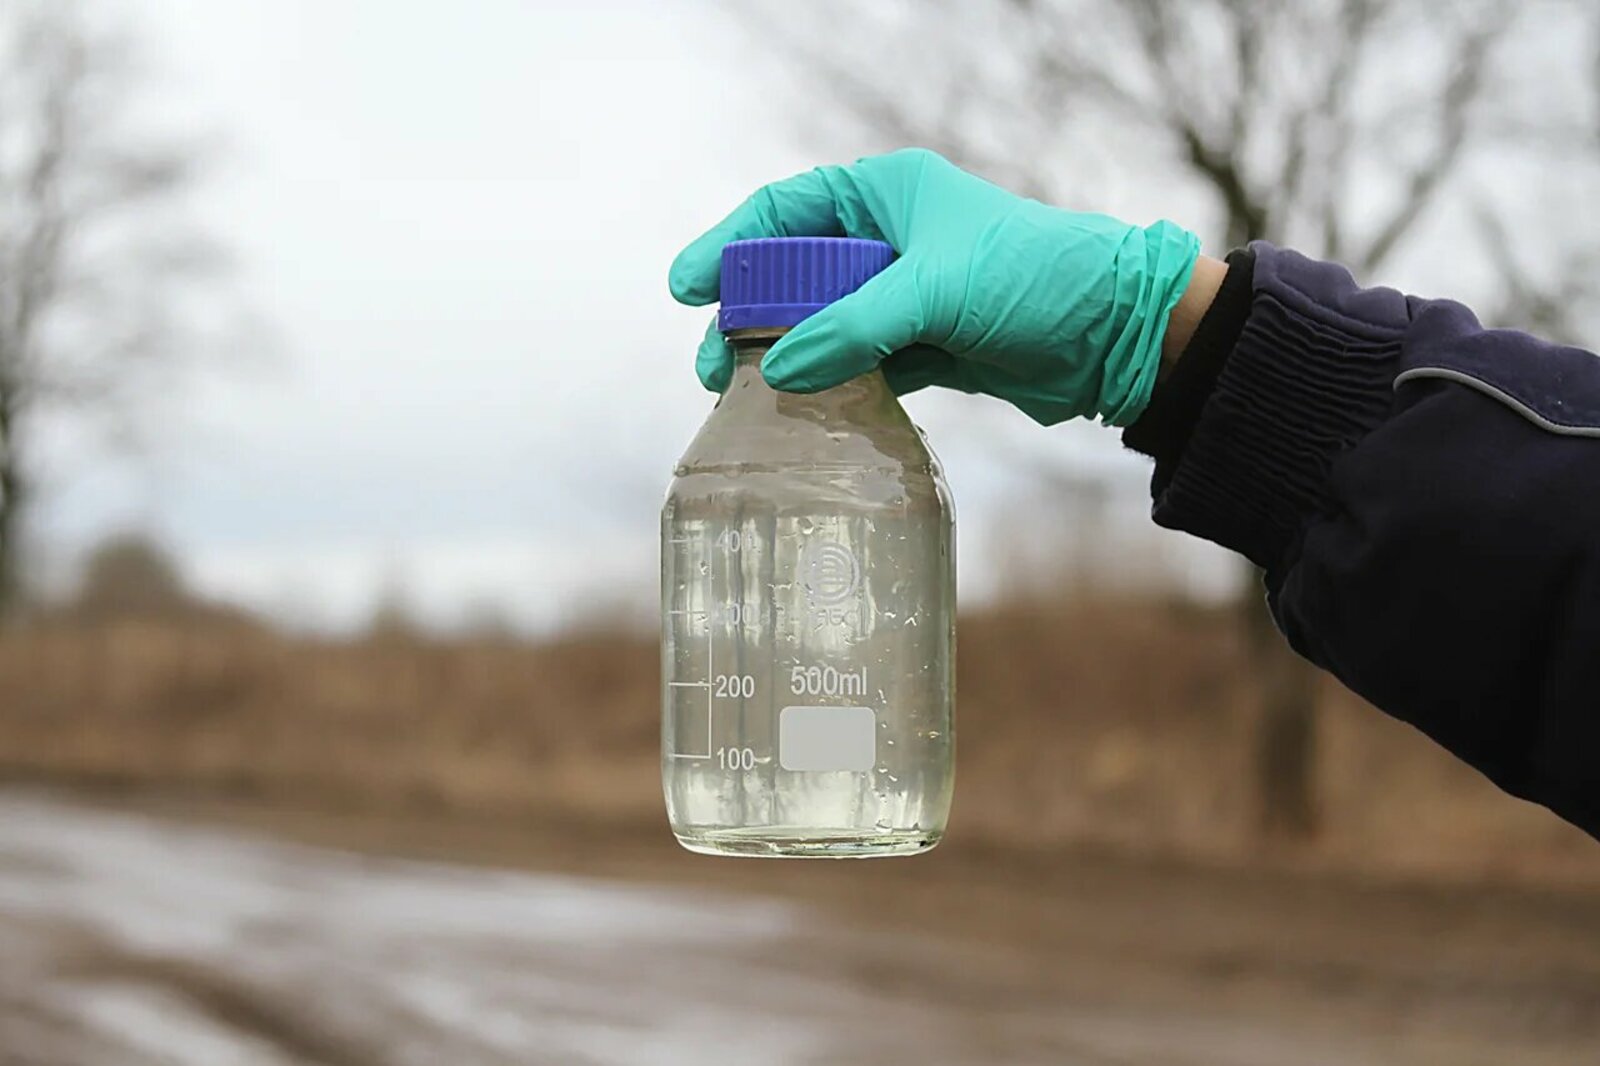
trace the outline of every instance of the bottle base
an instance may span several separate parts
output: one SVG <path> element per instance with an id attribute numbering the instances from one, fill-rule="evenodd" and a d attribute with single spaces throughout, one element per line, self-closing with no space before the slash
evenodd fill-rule
<path id="1" fill-rule="evenodd" d="M 688 829 L 674 832 L 679 843 L 688 850 L 701 854 L 735 857 L 770 858 L 875 858 L 920 854 L 932 848 L 941 840 L 942 833 L 926 830 L 903 830 L 877 831 L 806 827 L 760 826 L 755 827 Z"/>

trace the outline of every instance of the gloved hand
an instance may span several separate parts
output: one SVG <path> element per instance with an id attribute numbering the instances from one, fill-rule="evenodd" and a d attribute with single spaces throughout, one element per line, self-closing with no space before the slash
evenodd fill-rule
<path id="1" fill-rule="evenodd" d="M 861 288 L 798 324 L 765 354 L 761 374 L 775 388 L 800 392 L 821 391 L 881 365 L 892 388 L 900 394 L 934 384 L 1001 397 L 1044 425 L 1092 414 L 1113 425 L 1127 425 L 1144 409 L 1153 386 L 1169 314 L 1187 285 L 1200 248 L 1196 236 L 1165 220 L 1142 230 L 1102 215 L 1072 212 L 1016 196 L 953 165 L 931 150 L 907 149 L 841 166 L 825 166 L 764 187 L 677 256 L 668 279 L 675 299 L 696 306 L 718 300 L 721 248 L 730 241 L 757 237 L 842 235 L 888 241 L 901 257 Z M 713 323 L 699 351 L 696 370 L 706 387 L 720 392 L 731 375 L 733 354 Z"/>

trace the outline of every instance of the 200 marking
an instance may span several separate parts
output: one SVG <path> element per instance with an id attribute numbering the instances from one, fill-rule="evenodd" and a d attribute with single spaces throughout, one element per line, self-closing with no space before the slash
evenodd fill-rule
<path id="1" fill-rule="evenodd" d="M 753 675 L 718 675 L 714 682 L 714 696 L 718 698 L 753 698 L 755 691 L 755 680 Z"/>

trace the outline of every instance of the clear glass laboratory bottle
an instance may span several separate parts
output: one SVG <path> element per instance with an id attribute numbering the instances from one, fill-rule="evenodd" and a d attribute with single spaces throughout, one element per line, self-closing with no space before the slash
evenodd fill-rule
<path id="1" fill-rule="evenodd" d="M 711 854 L 787 857 L 858 857 L 917 853 L 938 843 L 945 826 L 952 794 L 955 594 L 953 505 L 937 461 L 877 370 L 812 396 L 782 393 L 767 386 L 758 370 L 763 354 L 795 322 L 855 288 L 894 259 L 885 243 L 832 238 L 787 238 L 736 242 L 724 249 L 721 324 L 737 355 L 732 380 L 679 463 L 662 514 L 663 779 L 669 822 L 685 848 Z"/>

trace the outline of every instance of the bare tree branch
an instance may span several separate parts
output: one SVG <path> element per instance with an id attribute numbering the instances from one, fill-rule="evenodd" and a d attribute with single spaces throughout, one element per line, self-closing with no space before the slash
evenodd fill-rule
<path id="1" fill-rule="evenodd" d="M 205 245 L 181 217 L 169 211 L 192 171 L 185 152 L 130 133 L 125 120 L 131 69 L 122 41 L 88 25 L 74 0 L 13 0 L 0 9 L 0 614 L 14 601 L 17 590 L 19 531 L 33 481 L 28 443 L 41 415 L 79 414 L 102 426 L 129 424 L 127 400 L 135 383 L 172 359 L 184 347 L 183 324 L 173 310 L 173 282 L 196 277 L 206 259 Z"/>
<path id="2" fill-rule="evenodd" d="M 1514 321 L 1555 342 L 1584 344 L 1583 311 L 1600 301 L 1600 248 L 1576 248 L 1563 255 L 1553 272 L 1554 281 L 1540 279 L 1533 266 L 1523 260 L 1519 245 L 1502 214 L 1481 201 L 1473 207 L 1473 219 L 1484 239 L 1489 261 L 1503 290 L 1500 299 L 1486 309 L 1483 318 L 1492 324 Z"/>
<path id="3" fill-rule="evenodd" d="M 1245 154 L 1252 140 L 1265 53 L 1263 37 L 1263 12 L 1260 5 L 1248 0 L 1223 0 L 1222 7 L 1231 23 L 1230 33 L 1236 76 L 1236 90 L 1231 105 L 1228 138 L 1237 154 Z"/>
<path id="4" fill-rule="evenodd" d="M 1511 3 L 1498 3 L 1488 8 L 1476 21 L 1465 26 L 1451 46 L 1451 72 L 1443 91 L 1436 121 L 1438 131 L 1432 152 L 1402 179 L 1402 195 L 1393 213 L 1380 226 L 1357 260 L 1363 272 L 1375 271 L 1385 261 L 1431 203 L 1433 193 L 1453 174 L 1468 139 L 1473 106 L 1479 99 L 1486 80 L 1488 52 L 1497 38 L 1503 34 L 1515 10 Z"/>
<path id="5" fill-rule="evenodd" d="M 1347 173 L 1354 121 L 1347 108 L 1349 93 L 1375 28 L 1386 5 L 1375 0 L 1348 0 L 1337 13 L 1329 46 L 1331 58 L 1322 73 L 1321 84 L 1284 118 L 1284 155 L 1277 195 L 1273 199 L 1271 216 L 1288 219 L 1301 204 L 1314 204 L 1310 212 L 1319 223 L 1324 253 L 1337 259 L 1343 252 L 1343 226 L 1338 195 Z M 1307 192 L 1308 169 L 1315 169 L 1318 194 Z"/>
<path id="6" fill-rule="evenodd" d="M 1461 215 L 1473 166 L 1495 148 L 1592 166 L 1600 157 L 1600 10 L 1593 4 L 1515 4 L 1508 0 L 1422 5 L 1390 0 L 1335 0 L 1294 5 L 1257 0 L 992 0 L 910 8 L 912 17 L 856 25 L 844 41 L 822 7 L 809 42 L 792 6 L 783 7 L 783 39 L 806 72 L 865 127 L 898 143 L 922 143 L 1033 196 L 1062 186 L 1059 149 L 1096 134 L 1130 148 L 1124 171 L 1207 196 L 1217 207 L 1218 227 L 1230 245 L 1254 238 L 1301 242 L 1305 251 L 1346 261 L 1367 275 L 1426 241 L 1425 214 L 1449 207 Z M 1600 275 L 1600 217 L 1584 233 L 1568 219 L 1533 238 L 1511 228 L 1508 203 L 1485 204 L 1477 225 L 1458 226 L 1435 260 L 1461 259 L 1465 228 L 1496 250 L 1507 317 L 1563 337 L 1600 298 L 1585 279 Z M 1245 614 L 1247 631 L 1258 632 L 1261 713 L 1256 739 L 1262 820 L 1302 834 L 1314 827 L 1314 675 L 1287 651 L 1255 599 Z M 1590 70 L 1562 71 L 1576 93 L 1591 80 L 1596 102 L 1592 134 L 1575 137 L 1542 114 L 1498 115 L 1497 55 L 1518 21 L 1558 20 L 1595 41 Z M 1539 278 L 1515 253 L 1532 242 L 1565 270 Z M 1538 63 L 1509 64 L 1504 75 L 1524 86 L 1557 77 Z M 850 7 L 852 21 L 885 5 Z"/>

